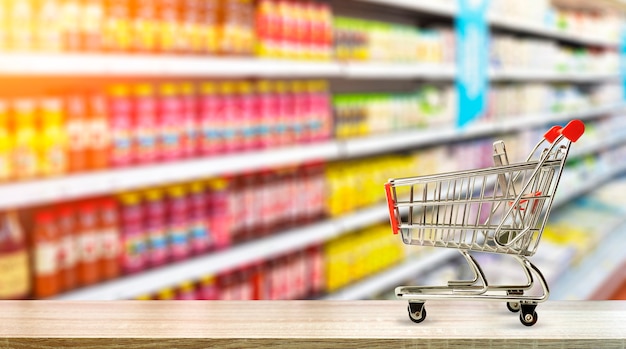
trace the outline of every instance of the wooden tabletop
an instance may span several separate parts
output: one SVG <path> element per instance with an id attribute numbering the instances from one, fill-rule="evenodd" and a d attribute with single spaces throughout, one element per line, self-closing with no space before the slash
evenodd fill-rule
<path id="1" fill-rule="evenodd" d="M 510 313 L 503 303 L 433 301 L 425 303 L 428 315 L 424 323 L 416 324 L 409 320 L 405 301 L 256 301 L 252 302 L 186 301 L 114 301 L 106 302 L 24 301 L 0 301 L 0 348 L 47 348 L 70 347 L 109 348 L 269 348 L 320 348 L 324 347 L 367 348 L 411 347 L 446 348 L 529 348 L 546 348 L 556 346 L 560 348 L 626 348 L 626 301 L 547 302 L 537 306 L 538 322 L 534 327 L 525 327 L 520 322 L 517 314 Z"/>

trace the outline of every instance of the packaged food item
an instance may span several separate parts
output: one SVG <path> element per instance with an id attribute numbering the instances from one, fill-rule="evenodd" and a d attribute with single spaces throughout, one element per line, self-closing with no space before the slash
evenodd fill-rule
<path id="1" fill-rule="evenodd" d="M 199 146 L 201 155 L 205 156 L 219 153 L 225 149 L 224 140 L 222 129 L 224 122 L 222 118 L 218 117 L 221 110 L 221 99 L 218 93 L 218 86 L 213 82 L 203 82 L 201 86 L 201 94 L 199 118 L 200 135 Z"/>
<path id="2" fill-rule="evenodd" d="M 147 253 L 144 220 L 144 209 L 141 203 L 139 194 L 130 192 L 120 195 L 119 199 L 120 233 L 120 241 L 122 248 L 120 263 L 121 269 L 124 274 L 129 274 L 139 272 L 147 267 Z"/>
<path id="3" fill-rule="evenodd" d="M 178 291 L 176 293 L 176 300 L 196 300 L 197 296 L 195 286 L 191 281 L 185 281 L 178 287 Z"/>
<path id="4" fill-rule="evenodd" d="M 105 0 L 102 41 L 103 49 L 107 51 L 120 52 L 125 52 L 130 50 L 131 46 L 131 38 L 132 32 L 130 6 L 129 0 Z"/>
<path id="5" fill-rule="evenodd" d="M 153 267 L 159 266 L 165 264 L 169 258 L 169 252 L 166 228 L 166 208 L 164 198 L 164 192 L 160 189 L 154 188 L 146 191 L 144 195 L 144 208 L 145 214 L 144 225 L 146 230 L 147 246 L 147 260 L 149 265 Z"/>
<path id="6" fill-rule="evenodd" d="M 67 171 L 66 135 L 64 129 L 64 121 L 62 105 L 62 101 L 58 98 L 46 98 L 41 102 L 40 131 L 38 149 L 40 173 L 45 176 L 53 176 L 63 174 Z"/>
<path id="7" fill-rule="evenodd" d="M 13 176 L 12 152 L 13 142 L 13 134 L 10 129 L 9 112 L 8 104 L 4 100 L 0 99 L 0 181 L 4 181 L 12 178 Z"/>
<path id="8" fill-rule="evenodd" d="M 0 299 L 25 299 L 30 295 L 32 287 L 31 279 L 32 281 L 31 269 L 29 266 L 30 253 L 24 232 L 19 220 L 17 213 L 13 211 L 3 212 L 0 216 Z"/>
<path id="9" fill-rule="evenodd" d="M 177 261 L 185 259 L 189 257 L 191 253 L 191 248 L 189 232 L 190 232 L 189 211 L 189 204 L 186 191 L 184 185 L 175 185 L 167 188 L 166 211 L 167 217 L 166 226 L 171 259 Z"/>
<path id="10" fill-rule="evenodd" d="M 63 33 L 62 22 L 58 19 L 62 9 L 61 4 L 61 0 L 39 0 L 34 2 L 36 7 L 34 27 L 34 32 L 36 49 L 44 51 L 55 52 L 60 52 L 63 48 L 62 35 Z"/>
<path id="11" fill-rule="evenodd" d="M 13 160 L 15 177 L 18 179 L 26 179 L 34 177 L 40 173 L 40 168 L 37 153 L 37 137 L 35 113 L 36 112 L 34 99 L 20 99 L 15 101 L 13 105 L 14 125 L 14 129 Z"/>
<path id="12" fill-rule="evenodd" d="M 253 149 L 254 145 L 257 143 L 255 137 L 256 137 L 255 126 L 256 119 L 254 107 L 255 100 L 254 95 L 253 86 L 250 82 L 242 81 L 237 84 L 237 116 L 234 122 L 237 126 L 235 131 L 236 135 L 235 143 L 239 143 L 234 149 L 248 150 Z"/>
<path id="13" fill-rule="evenodd" d="M 216 54 L 219 50 L 219 37 L 220 33 L 219 28 L 219 0 L 201 0 L 199 5 L 198 16 L 199 25 L 197 26 L 194 43 L 194 48 L 196 40 L 199 48 L 199 52 L 211 54 Z"/>
<path id="14" fill-rule="evenodd" d="M 157 13 L 157 1 L 151 0 L 132 0 L 130 8 L 132 15 L 131 35 L 132 41 L 132 51 L 139 52 L 149 53 L 158 51 L 159 36 L 160 34 L 159 30 L 162 28 Z"/>
<path id="15" fill-rule="evenodd" d="M 59 18 L 61 29 L 61 39 L 63 50 L 72 51 L 80 51 L 82 48 L 81 27 L 82 21 L 82 11 L 81 1 L 77 0 L 61 0 L 60 7 L 60 14 Z"/>
<path id="16" fill-rule="evenodd" d="M 85 97 L 78 94 L 67 96 L 65 103 L 65 118 L 64 122 L 67 145 L 67 168 L 70 173 L 85 171 L 88 167 L 88 144 L 90 135 L 88 129 L 86 120 L 87 112 L 87 107 L 85 104 Z"/>
<path id="17" fill-rule="evenodd" d="M 74 205 L 70 204 L 64 204 L 59 207 L 56 212 L 59 235 L 59 266 L 60 270 L 59 275 L 59 281 L 61 290 L 65 291 L 73 289 L 78 286 L 78 273 L 77 269 L 78 263 L 78 251 L 77 218 Z"/>
<path id="18" fill-rule="evenodd" d="M 200 181 L 195 181 L 190 184 L 189 189 L 189 218 L 191 230 L 190 237 L 190 242 L 193 254 L 201 254 L 209 250 L 212 244 L 212 238 L 211 233 L 209 230 L 209 223 L 207 197 L 204 183 Z"/>
<path id="19" fill-rule="evenodd" d="M 159 86 L 158 113 L 159 137 L 159 152 L 162 160 L 168 161 L 178 159 L 182 156 L 183 152 L 184 125 L 179 121 L 181 113 L 183 109 L 182 101 L 179 95 L 178 86 L 172 83 L 164 83 Z"/>
<path id="20" fill-rule="evenodd" d="M 219 96 L 220 100 L 220 107 L 218 116 L 222 121 L 220 127 L 224 148 L 225 151 L 230 152 L 235 151 L 240 149 L 242 145 L 239 130 L 240 115 L 238 109 L 236 85 L 234 81 L 225 81 L 220 84 Z"/>
<path id="21" fill-rule="evenodd" d="M 98 214 L 95 204 L 92 200 L 87 200 L 79 203 L 78 210 L 77 223 L 78 268 L 77 266 L 79 284 L 84 286 L 94 284 L 100 281 L 102 277 L 100 265 L 102 256 L 102 246 L 100 245 L 98 221 Z"/>
<path id="22" fill-rule="evenodd" d="M 152 85 L 145 83 L 134 86 L 134 97 L 133 124 L 134 134 L 133 138 L 134 144 L 134 156 L 135 162 L 140 164 L 154 162 L 158 159 L 160 151 L 158 141 L 159 130 L 160 126 L 157 117 L 157 102 Z"/>
<path id="23" fill-rule="evenodd" d="M 131 96 L 128 85 L 122 84 L 109 86 L 108 97 L 109 126 L 111 133 L 111 151 L 109 157 L 110 164 L 115 167 L 126 166 L 132 164 L 134 156 L 133 133 L 132 108 Z"/>
<path id="24" fill-rule="evenodd" d="M 229 210 L 229 199 L 231 196 L 231 180 L 227 178 L 216 178 L 208 181 L 207 200 L 209 219 L 209 226 L 214 242 L 214 246 L 218 249 L 223 249 L 231 245 L 232 240 L 231 233 L 231 220 L 233 219 Z"/>
<path id="25" fill-rule="evenodd" d="M 81 9 L 79 21 L 80 23 L 80 43 L 82 51 L 93 52 L 100 51 L 103 46 L 103 35 L 105 19 L 105 0 L 82 0 L 80 9 Z"/>
<path id="26" fill-rule="evenodd" d="M 33 231 L 33 275 L 34 273 L 33 294 L 35 298 L 44 298 L 53 296 L 60 292 L 61 288 L 59 274 L 60 270 L 58 261 L 59 245 L 59 234 L 54 215 L 51 211 L 45 210 L 41 210 L 36 213 Z"/>
<path id="27" fill-rule="evenodd" d="M 116 278 L 120 273 L 119 258 L 120 260 L 120 239 L 118 209 L 117 204 L 112 198 L 106 198 L 98 200 L 99 225 L 99 232 L 98 237 L 102 252 L 100 262 L 100 272 L 104 280 Z"/>
<path id="28" fill-rule="evenodd" d="M 106 99 L 104 95 L 97 93 L 88 95 L 88 100 L 87 117 L 85 118 L 86 126 L 84 134 L 87 134 L 86 148 L 88 168 L 94 170 L 102 169 L 108 167 L 110 162 L 111 146 L 111 130 L 107 116 Z"/>
<path id="29" fill-rule="evenodd" d="M 255 109 L 259 119 L 260 127 L 258 128 L 260 147 L 263 148 L 268 148 L 274 146 L 276 141 L 275 131 L 278 126 L 277 109 L 277 98 L 273 92 L 273 85 L 271 80 L 260 80 L 256 85 L 256 90 L 257 106 Z"/>
<path id="30" fill-rule="evenodd" d="M 199 96 L 197 95 L 196 86 L 193 82 L 185 82 L 180 85 L 181 97 L 181 111 L 180 118 L 183 125 L 181 144 L 182 154 L 181 156 L 186 158 L 198 156 L 199 151 L 199 143 L 200 139 L 199 124 L 199 120 L 198 115 L 200 111 L 199 102 Z"/>
<path id="31" fill-rule="evenodd" d="M 197 294 L 199 300 L 215 300 L 220 299 L 219 295 L 219 291 L 216 282 L 216 278 L 212 275 L 204 275 L 200 280 L 198 284 L 198 290 Z"/>
<path id="32" fill-rule="evenodd" d="M 7 5 L 6 11 L 8 15 L 7 27 L 9 35 L 9 46 L 12 50 L 19 51 L 28 51 L 34 49 L 36 45 L 35 41 L 36 19 L 37 18 L 35 6 L 35 2 L 31 0 L 25 0 L 21 1 L 7 1 L 2 5 Z"/>
<path id="33" fill-rule="evenodd" d="M 158 48 L 159 52 L 176 52 L 182 50 L 180 23 L 180 4 L 181 0 L 156 0 L 157 6 L 157 17 L 159 22 L 158 27 Z"/>

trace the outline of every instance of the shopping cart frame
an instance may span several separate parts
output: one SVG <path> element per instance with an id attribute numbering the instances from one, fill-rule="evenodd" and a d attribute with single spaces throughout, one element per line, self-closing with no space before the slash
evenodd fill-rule
<path id="1" fill-rule="evenodd" d="M 549 287 L 541 271 L 528 260 L 536 251 L 552 207 L 553 201 L 571 145 L 584 133 L 584 124 L 579 120 L 573 120 L 564 127 L 553 126 L 536 145 L 524 163 L 508 164 L 508 159 L 502 141 L 494 143 L 494 157 L 495 167 L 389 180 L 385 185 L 390 221 L 394 235 L 400 233 L 404 244 L 457 249 L 468 264 L 473 275 L 470 280 L 450 280 L 446 286 L 400 286 L 395 289 L 396 298 L 409 300 L 408 312 L 411 320 L 418 323 L 426 319 L 425 301 L 433 299 L 505 301 L 510 312 L 520 312 L 520 321 L 527 326 L 533 326 L 537 321 L 536 306 L 549 298 Z M 482 269 L 470 252 L 482 252 L 511 255 L 520 265 L 527 281 L 521 284 L 493 285 L 489 284 Z M 398 194 L 398 188 L 410 187 L 408 200 L 403 200 Z M 536 278 L 541 289 L 541 295 L 531 295 L 526 292 L 535 288 Z M 548 144 L 539 154 L 537 161 L 532 159 L 543 144 Z M 490 214 L 480 216 L 482 208 Z"/>

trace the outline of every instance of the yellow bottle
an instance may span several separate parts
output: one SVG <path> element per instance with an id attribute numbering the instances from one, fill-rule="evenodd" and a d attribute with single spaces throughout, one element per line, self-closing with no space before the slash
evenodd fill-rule
<path id="1" fill-rule="evenodd" d="M 35 104 L 33 100 L 27 99 L 22 99 L 14 102 L 14 119 L 15 117 L 14 137 L 12 150 L 12 159 L 15 177 L 18 179 L 24 179 L 31 178 L 39 174 L 37 156 L 37 137 L 35 123 Z"/>
<path id="2" fill-rule="evenodd" d="M 12 177 L 12 163 L 11 159 L 12 145 L 12 135 L 9 129 L 9 118 L 7 105 L 4 101 L 0 100 L 0 181 L 6 180 Z"/>
<path id="3" fill-rule="evenodd" d="M 47 98 L 42 104 L 40 126 L 41 124 L 38 146 L 38 156 L 41 175 L 50 176 L 65 174 L 67 167 L 66 144 L 67 146 L 66 135 L 64 129 L 64 120 L 61 100 L 56 98 Z"/>

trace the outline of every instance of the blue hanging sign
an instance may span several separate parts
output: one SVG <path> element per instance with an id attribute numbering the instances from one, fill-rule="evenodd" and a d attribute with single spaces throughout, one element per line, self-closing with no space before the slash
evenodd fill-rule
<path id="1" fill-rule="evenodd" d="M 623 93 L 623 99 L 626 100 L 626 24 L 623 24 L 621 29 L 620 42 L 620 73 L 622 81 Z"/>
<path id="2" fill-rule="evenodd" d="M 457 123 L 459 127 L 466 125 L 481 116 L 485 112 L 488 83 L 487 71 L 488 67 L 488 29 L 486 21 L 486 14 L 489 0 L 458 0 L 458 13 L 455 24 L 456 38 L 457 74 L 456 83 L 458 95 L 458 114 Z"/>

